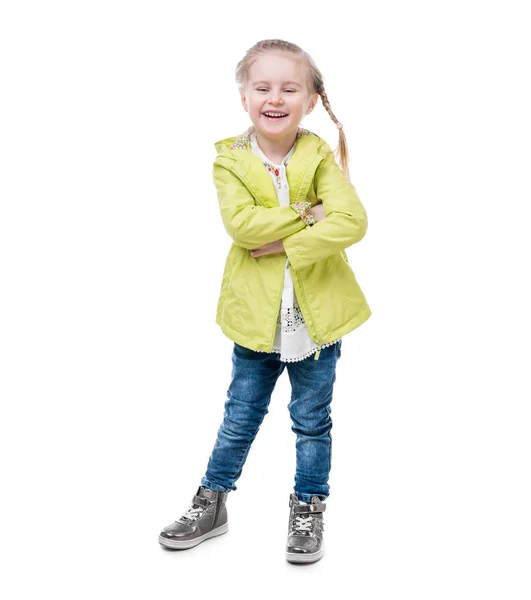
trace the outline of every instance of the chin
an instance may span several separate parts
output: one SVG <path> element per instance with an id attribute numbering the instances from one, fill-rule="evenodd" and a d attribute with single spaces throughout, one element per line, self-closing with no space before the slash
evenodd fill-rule
<path id="1" fill-rule="evenodd" d="M 280 134 L 285 134 L 289 131 L 294 131 L 298 128 L 294 123 L 290 122 L 284 123 L 281 125 L 277 125 L 268 121 L 263 119 L 259 119 L 259 121 L 254 123 L 255 129 L 259 129 L 260 131 L 264 131 L 271 135 Z"/>

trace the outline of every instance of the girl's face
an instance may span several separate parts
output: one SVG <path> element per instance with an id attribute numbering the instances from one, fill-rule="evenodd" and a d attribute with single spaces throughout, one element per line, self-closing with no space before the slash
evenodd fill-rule
<path id="1" fill-rule="evenodd" d="M 277 141 L 288 138 L 294 137 L 302 118 L 313 110 L 319 97 L 317 93 L 310 94 L 307 87 L 307 82 L 303 62 L 284 52 L 269 52 L 256 60 L 249 69 L 246 90 L 240 90 L 242 105 L 249 115 L 257 132 L 268 138 Z M 269 112 L 281 113 L 287 116 L 279 117 L 269 117 L 264 114 Z"/>

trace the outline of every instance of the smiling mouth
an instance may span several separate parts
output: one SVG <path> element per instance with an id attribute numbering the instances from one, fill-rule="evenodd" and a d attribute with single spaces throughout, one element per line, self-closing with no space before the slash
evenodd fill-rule
<path id="1" fill-rule="evenodd" d="M 273 120 L 277 119 L 281 119 L 289 115 L 285 114 L 281 114 L 275 115 L 274 113 L 270 114 L 262 113 L 263 116 L 268 119 Z"/>

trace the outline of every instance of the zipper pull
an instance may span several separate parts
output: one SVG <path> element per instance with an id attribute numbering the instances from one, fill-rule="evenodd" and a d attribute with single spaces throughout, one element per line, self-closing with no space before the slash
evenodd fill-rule
<path id="1" fill-rule="evenodd" d="M 319 345 L 314 357 L 314 360 L 318 360 L 318 359 L 320 355 L 322 345 L 321 344 Z"/>

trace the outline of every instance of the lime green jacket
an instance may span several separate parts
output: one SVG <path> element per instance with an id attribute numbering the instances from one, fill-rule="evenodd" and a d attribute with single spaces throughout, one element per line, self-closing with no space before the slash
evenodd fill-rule
<path id="1" fill-rule="evenodd" d="M 223 224 L 232 241 L 225 264 L 217 307 L 216 322 L 229 339 L 253 350 L 271 352 L 273 345 L 284 282 L 284 273 L 287 255 L 296 296 L 310 336 L 320 346 L 314 358 L 319 359 L 321 345 L 338 339 L 359 326 L 369 318 L 371 311 L 355 277 L 344 249 L 361 240 L 367 229 L 367 215 L 353 185 L 347 182 L 334 157 L 332 150 L 324 140 L 308 130 L 299 127 L 295 150 L 286 170 L 290 193 L 290 206 L 280 206 L 274 184 L 263 163 L 250 149 L 250 129 L 238 136 L 224 139 L 214 143 L 218 153 L 213 166 L 213 177 Z M 327 218 L 308 226 L 291 205 L 302 200 L 310 201 L 312 207 L 321 201 Z M 281 239 L 286 252 L 252 257 L 250 250 Z"/>

